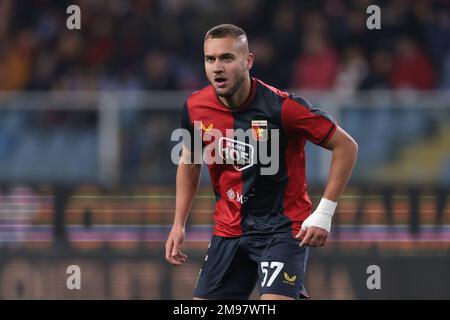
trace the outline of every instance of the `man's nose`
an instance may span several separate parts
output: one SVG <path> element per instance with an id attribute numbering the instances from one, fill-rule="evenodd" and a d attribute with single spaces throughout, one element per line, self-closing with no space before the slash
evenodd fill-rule
<path id="1" fill-rule="evenodd" d="M 212 69 L 214 73 L 220 73 L 224 71 L 223 64 L 218 60 L 216 60 L 213 65 L 213 69 Z"/>

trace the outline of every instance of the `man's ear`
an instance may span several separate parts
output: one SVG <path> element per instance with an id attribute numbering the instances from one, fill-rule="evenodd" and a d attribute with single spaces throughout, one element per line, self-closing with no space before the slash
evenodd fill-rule
<path id="1" fill-rule="evenodd" d="M 252 68 L 254 60 L 254 56 L 253 53 L 249 53 L 247 59 L 247 70 L 250 70 Z"/>

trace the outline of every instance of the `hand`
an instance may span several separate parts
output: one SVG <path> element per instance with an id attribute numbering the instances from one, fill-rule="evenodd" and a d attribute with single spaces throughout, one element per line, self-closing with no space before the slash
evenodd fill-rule
<path id="1" fill-rule="evenodd" d="M 184 240 L 185 232 L 183 227 L 173 227 L 169 235 L 165 245 L 166 253 L 166 260 L 170 263 L 176 266 L 180 266 L 187 260 L 187 256 L 180 251 L 180 247 Z"/>
<path id="2" fill-rule="evenodd" d="M 331 221 L 335 211 L 337 203 L 324 198 L 322 198 L 316 210 L 308 217 L 304 221 L 299 232 L 296 236 L 296 238 L 302 238 L 300 245 L 300 247 L 308 246 L 313 247 L 319 247 L 324 246 L 329 235 L 331 227 Z"/>
<path id="3" fill-rule="evenodd" d="M 302 240 L 300 244 L 301 249 L 302 248 L 306 246 L 313 247 L 319 247 L 324 246 L 329 235 L 329 232 L 324 229 L 317 227 L 311 226 L 306 229 L 301 228 L 300 232 L 297 234 L 296 238 L 302 238 Z"/>

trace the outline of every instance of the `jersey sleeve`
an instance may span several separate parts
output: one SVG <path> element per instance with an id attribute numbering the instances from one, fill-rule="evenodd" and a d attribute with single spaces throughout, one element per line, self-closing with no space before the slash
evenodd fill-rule
<path id="1" fill-rule="evenodd" d="M 183 106 L 181 111 L 180 122 L 180 128 L 187 130 L 190 134 L 190 137 L 193 138 L 194 131 L 194 127 L 193 124 L 190 119 L 189 112 L 187 104 L 187 102 L 185 102 Z"/>
<path id="2" fill-rule="evenodd" d="M 202 160 L 203 148 L 202 138 L 200 134 L 199 130 L 195 129 L 191 116 L 189 112 L 188 102 L 186 101 L 183 106 L 181 110 L 180 123 L 180 128 L 183 129 L 183 146 L 190 151 L 191 155 L 191 163 L 195 163 L 199 164 Z"/>
<path id="3" fill-rule="evenodd" d="M 201 141 L 201 136 L 200 138 L 198 130 L 195 130 L 194 125 L 190 117 L 188 105 L 186 100 L 183 106 L 180 117 L 180 129 L 184 129 L 183 136 L 183 143 L 186 148 L 192 153 L 192 158 L 194 155 L 194 153 L 201 155 L 202 151 L 202 145 L 200 145 L 199 150 L 195 150 L 195 139 L 197 138 L 198 141 Z"/>
<path id="4" fill-rule="evenodd" d="M 283 128 L 288 135 L 302 135 L 308 140 L 318 145 L 321 145 L 331 138 L 335 131 L 337 125 L 335 120 L 328 114 L 318 108 L 314 107 L 306 100 L 300 97 L 291 95 L 284 100 L 281 111 L 281 120 Z"/>

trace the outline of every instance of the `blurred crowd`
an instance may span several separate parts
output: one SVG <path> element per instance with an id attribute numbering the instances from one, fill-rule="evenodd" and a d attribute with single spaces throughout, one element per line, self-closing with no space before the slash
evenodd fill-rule
<path id="1" fill-rule="evenodd" d="M 283 89 L 316 89 L 347 90 L 397 88 L 426 89 L 450 89 L 450 0 L 376 1 L 381 8 L 381 30 L 369 30 L 366 26 L 367 15 L 366 10 L 372 1 L 348 0 L 302 1 L 238 0 L 229 1 L 181 0 L 1 0 L 0 5 L 0 90 L 115 89 L 142 89 L 159 90 L 182 89 L 191 90 L 206 85 L 203 69 L 202 45 L 205 32 L 214 25 L 221 23 L 231 23 L 241 26 L 249 36 L 251 50 L 255 55 L 255 64 L 251 74 Z M 66 25 L 66 7 L 75 3 L 81 7 L 81 30 L 67 30 Z"/>

